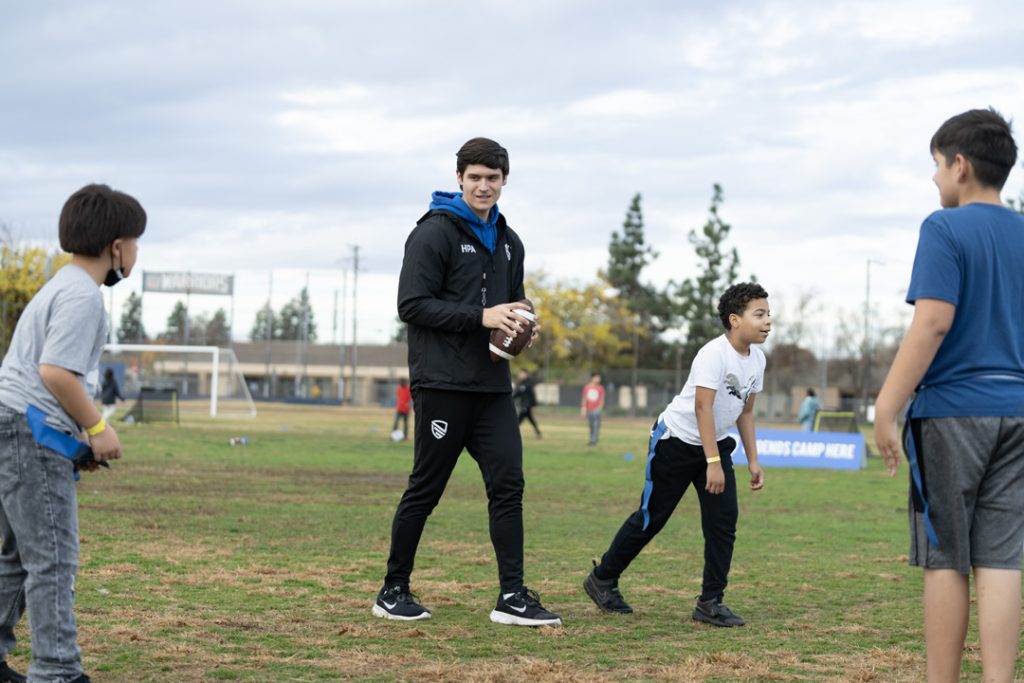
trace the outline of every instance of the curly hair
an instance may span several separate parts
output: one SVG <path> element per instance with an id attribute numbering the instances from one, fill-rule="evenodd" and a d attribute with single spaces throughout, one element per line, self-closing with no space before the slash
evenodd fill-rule
<path id="1" fill-rule="evenodd" d="M 723 293 L 718 304 L 718 312 L 723 325 L 727 331 L 731 329 L 729 318 L 732 314 L 742 315 L 750 301 L 757 299 L 768 299 L 768 293 L 762 286 L 756 283 L 739 283 L 731 286 Z"/>

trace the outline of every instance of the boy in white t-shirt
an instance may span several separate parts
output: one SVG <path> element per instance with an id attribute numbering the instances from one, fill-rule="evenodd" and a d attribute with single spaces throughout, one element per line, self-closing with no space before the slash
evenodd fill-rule
<path id="1" fill-rule="evenodd" d="M 653 537 L 662 529 L 690 484 L 694 485 L 700 502 L 705 562 L 701 592 L 692 619 L 721 627 L 743 626 L 746 622 L 722 603 L 734 547 L 738 514 L 737 491 L 731 455 L 737 443 L 726 432 L 736 424 L 745 449 L 753 492 L 764 487 L 764 474 L 758 463 L 753 410 L 755 395 L 762 390 L 766 362 L 764 354 L 756 345 L 766 341 L 771 325 L 766 291 L 758 284 L 743 283 L 730 286 L 719 301 L 718 311 L 727 333 L 705 344 L 696 355 L 684 388 L 660 416 L 651 433 L 645 485 L 639 508 L 622 525 L 606 553 L 584 581 L 584 589 L 599 608 L 610 613 L 632 613 L 618 589 L 618 578 Z"/>

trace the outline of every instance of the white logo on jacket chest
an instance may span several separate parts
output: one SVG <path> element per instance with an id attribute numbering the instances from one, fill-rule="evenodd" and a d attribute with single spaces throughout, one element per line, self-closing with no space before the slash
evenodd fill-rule
<path id="1" fill-rule="evenodd" d="M 475 247 L 471 244 L 461 244 L 461 249 L 462 253 L 473 253 L 473 254 L 477 253 Z"/>
<path id="2" fill-rule="evenodd" d="M 509 262 L 511 261 L 511 250 L 510 245 L 506 242 L 504 246 L 506 255 Z"/>

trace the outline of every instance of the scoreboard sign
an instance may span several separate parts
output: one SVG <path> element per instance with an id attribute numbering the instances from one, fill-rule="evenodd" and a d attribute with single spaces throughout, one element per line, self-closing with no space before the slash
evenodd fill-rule
<path id="1" fill-rule="evenodd" d="M 143 272 L 143 292 L 226 295 L 233 295 L 233 275 L 206 273 L 182 272 Z"/>

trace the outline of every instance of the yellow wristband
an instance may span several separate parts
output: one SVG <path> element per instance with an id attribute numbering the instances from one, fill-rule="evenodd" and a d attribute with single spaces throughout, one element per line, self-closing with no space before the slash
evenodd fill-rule
<path id="1" fill-rule="evenodd" d="M 99 422 L 92 427 L 88 428 L 86 431 L 89 436 L 94 436 L 100 433 L 106 429 L 106 423 L 105 419 L 101 418 Z"/>
<path id="2" fill-rule="evenodd" d="M 721 460 L 721 456 L 717 456 L 712 458 L 707 458 L 706 461 L 709 464 L 713 463 L 718 462 Z"/>

